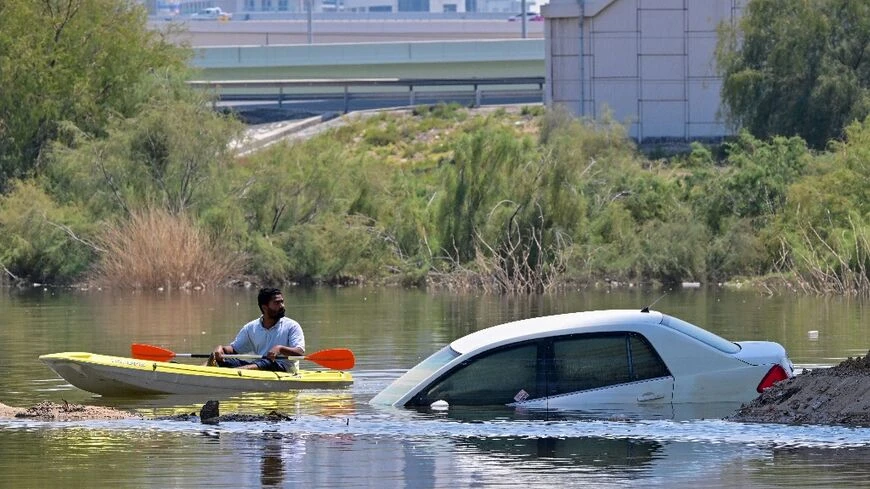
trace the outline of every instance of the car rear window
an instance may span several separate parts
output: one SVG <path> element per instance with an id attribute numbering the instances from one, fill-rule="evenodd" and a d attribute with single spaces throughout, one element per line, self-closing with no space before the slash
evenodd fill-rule
<path id="1" fill-rule="evenodd" d="M 740 351 L 740 346 L 713 333 L 692 324 L 671 316 L 663 315 L 662 324 L 696 339 L 701 342 L 726 353 L 733 354 Z"/>

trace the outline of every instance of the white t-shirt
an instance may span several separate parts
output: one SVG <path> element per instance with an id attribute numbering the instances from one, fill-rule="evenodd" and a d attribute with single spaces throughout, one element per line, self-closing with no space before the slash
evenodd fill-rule
<path id="1" fill-rule="evenodd" d="M 278 322 L 267 330 L 263 325 L 262 316 L 243 326 L 231 344 L 232 348 L 239 354 L 253 353 L 258 355 L 265 356 L 271 348 L 277 345 L 282 345 L 290 347 L 298 347 L 305 351 L 305 342 L 303 330 L 298 322 L 286 317 L 281 318 Z"/>

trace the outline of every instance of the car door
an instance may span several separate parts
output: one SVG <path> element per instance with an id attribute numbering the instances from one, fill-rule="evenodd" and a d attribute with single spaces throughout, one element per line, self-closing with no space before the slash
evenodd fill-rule
<path id="1" fill-rule="evenodd" d="M 649 405 L 668 404 L 672 402 L 674 380 L 667 367 L 648 341 L 637 333 L 619 332 L 571 335 L 552 339 L 546 349 L 543 360 L 539 365 L 539 376 L 543 375 L 546 387 L 541 397 L 518 402 L 514 405 L 538 408 L 583 410 L 602 405 Z"/>

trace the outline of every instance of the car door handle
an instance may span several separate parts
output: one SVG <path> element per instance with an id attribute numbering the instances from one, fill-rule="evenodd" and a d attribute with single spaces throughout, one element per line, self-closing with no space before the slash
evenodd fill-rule
<path id="1" fill-rule="evenodd" d="M 647 402 L 664 398 L 664 394 L 652 392 L 645 392 L 637 397 L 638 402 Z"/>

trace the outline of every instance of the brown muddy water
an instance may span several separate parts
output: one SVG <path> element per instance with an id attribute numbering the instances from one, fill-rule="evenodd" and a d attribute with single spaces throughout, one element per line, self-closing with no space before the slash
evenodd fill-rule
<path id="1" fill-rule="evenodd" d="M 176 421 L 120 420 L 57 423 L 0 419 L 0 487 L 196 488 L 201 487 L 397 487 L 430 488 L 497 487 L 870 487 L 870 428 L 744 424 L 721 420 L 735 409 L 731 405 L 694 412 L 674 411 L 652 419 L 627 419 L 616 414 L 596 417 L 505 411 L 454 410 L 444 413 L 370 407 L 367 401 L 404 371 L 452 339 L 500 322 L 540 315 L 604 308 L 640 308 L 658 299 L 653 308 L 698 324 L 732 340 L 773 340 L 783 344 L 798 367 L 831 366 L 850 356 L 864 355 L 870 347 L 870 305 L 857 299 L 762 295 L 751 292 L 717 289 L 653 290 L 587 290 L 548 296 L 509 298 L 473 294 L 450 295 L 390 289 L 285 290 L 289 315 L 304 325 L 309 351 L 345 346 L 356 352 L 355 383 L 350 389 L 240 395 L 221 399 L 221 413 L 278 411 L 292 415 L 293 421 L 270 423 L 225 423 L 215 426 Z M 36 359 L 40 354 L 66 351 L 83 351 L 128 356 L 131 342 L 160 344 L 179 352 L 205 352 L 232 339 L 241 324 L 256 316 L 255 290 L 155 293 L 34 289 L 0 289 L 0 403 L 25 407 L 44 400 L 116 407 L 153 417 L 194 412 L 208 399 L 197 397 L 107 399 L 71 387 Z"/>

